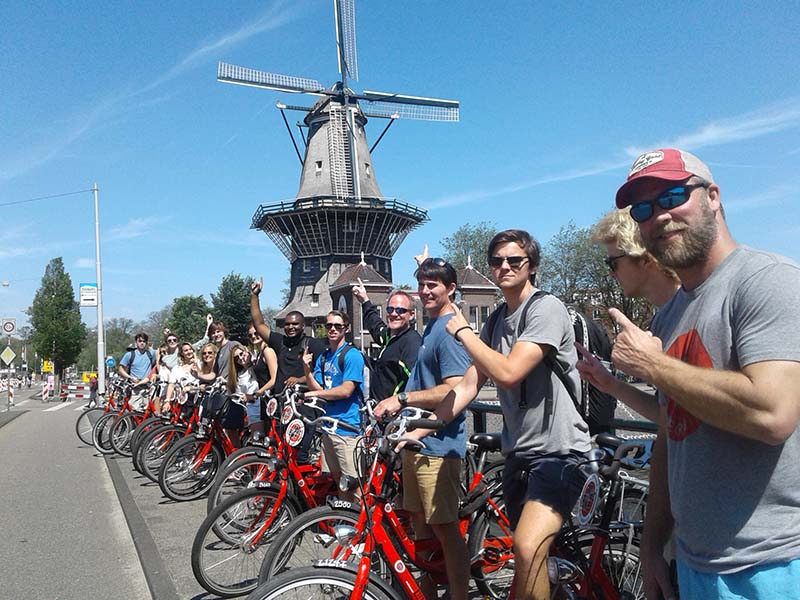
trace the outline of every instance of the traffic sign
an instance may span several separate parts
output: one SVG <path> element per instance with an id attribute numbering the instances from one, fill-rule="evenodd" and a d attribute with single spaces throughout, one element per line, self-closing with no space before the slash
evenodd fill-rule
<path id="1" fill-rule="evenodd" d="M 108 368 L 112 368 L 116 366 L 116 362 L 114 358 L 109 356 L 106 360 L 106 365 Z"/>
<path id="2" fill-rule="evenodd" d="M 12 318 L 3 318 L 1 327 L 2 329 L 2 333 L 9 336 L 13 335 L 16 331 L 16 319 Z"/>
<path id="3" fill-rule="evenodd" d="M 80 307 L 96 307 L 98 304 L 98 287 L 96 283 L 80 283 L 79 288 Z"/>
<path id="4" fill-rule="evenodd" d="M 7 346 L 0 355 L 0 359 L 8 366 L 16 357 L 16 353 L 12 350 L 10 346 Z"/>
<path id="5" fill-rule="evenodd" d="M 52 361 L 44 360 L 43 363 L 42 371 L 45 372 L 51 372 L 51 374 L 54 370 L 54 366 Z"/>

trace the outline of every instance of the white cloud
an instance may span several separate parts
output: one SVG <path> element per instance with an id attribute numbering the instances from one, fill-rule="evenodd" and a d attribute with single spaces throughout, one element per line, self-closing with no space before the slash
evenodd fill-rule
<path id="1" fill-rule="evenodd" d="M 767 206 L 777 204 L 789 199 L 794 200 L 800 192 L 800 186 L 789 184 L 782 184 L 773 186 L 750 196 L 734 197 L 729 201 L 723 196 L 722 201 L 726 211 L 730 213 L 735 213 L 757 208 L 761 209 Z"/>
<path id="2" fill-rule="evenodd" d="M 552 175 L 510 184 L 499 188 L 473 190 L 443 197 L 428 204 L 431 210 L 455 206 L 504 195 L 556 182 L 572 180 L 596 175 L 630 166 L 633 158 L 645 151 L 655 148 L 675 147 L 690 150 L 749 139 L 794 128 L 800 127 L 800 99 L 794 98 L 731 118 L 711 122 L 702 126 L 694 131 L 681 134 L 670 140 L 641 146 L 624 148 L 623 153 L 627 158 L 619 161 L 612 160 L 578 169 L 573 169 Z M 620 155 L 612 151 L 611 155 Z"/>
<path id="3" fill-rule="evenodd" d="M 156 227 L 171 220 L 171 217 L 158 218 L 154 217 L 149 217 L 145 218 L 137 218 L 129 220 L 126 224 L 110 228 L 106 240 L 111 241 L 137 238 L 153 233 Z"/>
<path id="4" fill-rule="evenodd" d="M 76 260 L 74 264 L 74 268 L 84 269 L 87 268 L 95 268 L 95 259 L 86 257 L 81 257 Z"/>

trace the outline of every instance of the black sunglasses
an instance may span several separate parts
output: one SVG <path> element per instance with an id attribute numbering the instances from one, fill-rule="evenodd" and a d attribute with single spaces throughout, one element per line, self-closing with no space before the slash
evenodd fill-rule
<path id="1" fill-rule="evenodd" d="M 437 266 L 442 267 L 450 266 L 448 262 L 445 259 L 436 257 L 434 258 L 428 258 L 421 264 L 424 264 L 430 262 Z"/>
<path id="2" fill-rule="evenodd" d="M 325 328 L 329 330 L 333 328 L 337 330 L 337 331 L 341 331 L 345 329 L 345 325 L 344 324 L 336 323 L 325 323 Z"/>
<path id="3" fill-rule="evenodd" d="M 692 191 L 697 188 L 707 188 L 706 184 L 695 184 L 693 185 L 682 185 L 671 188 L 662 193 L 654 199 L 638 202 L 631 206 L 630 213 L 634 221 L 641 223 L 650 219 L 654 213 L 656 204 L 664 210 L 670 210 L 680 206 L 687 202 Z"/>
<path id="4" fill-rule="evenodd" d="M 388 314 L 396 313 L 396 314 L 401 316 L 409 312 L 410 312 L 409 309 L 402 307 L 388 306 L 387 305 L 386 310 Z"/>
<path id="5" fill-rule="evenodd" d="M 284 327 L 284 328 L 293 327 L 303 327 L 303 324 L 301 323 L 289 322 L 285 322 Z"/>
<path id="6" fill-rule="evenodd" d="M 516 270 L 520 268 L 524 261 L 528 260 L 528 256 L 509 256 L 507 257 L 493 256 L 488 258 L 488 264 L 493 268 L 500 268 L 504 262 L 507 262 L 510 268 Z"/>
<path id="7" fill-rule="evenodd" d="M 213 351 L 209 351 L 207 352 L 202 352 L 202 356 L 213 356 L 214 354 L 214 352 Z"/>
<path id="8" fill-rule="evenodd" d="M 615 256 L 606 256 L 603 260 L 611 272 L 615 272 L 617 268 L 616 262 L 620 259 L 626 256 L 626 254 L 622 254 Z"/>
<path id="9" fill-rule="evenodd" d="M 178 339 L 176 338 L 170 338 L 166 340 L 169 343 L 177 343 L 178 341 Z"/>

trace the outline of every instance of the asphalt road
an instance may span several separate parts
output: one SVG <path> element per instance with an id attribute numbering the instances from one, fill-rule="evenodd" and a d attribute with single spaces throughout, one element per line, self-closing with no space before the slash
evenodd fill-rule
<path id="1" fill-rule="evenodd" d="M 215 598 L 197 584 L 190 568 L 190 551 L 195 532 L 205 516 L 205 498 L 179 504 L 163 497 L 157 484 L 134 471 L 129 458 L 100 456 L 94 449 L 80 443 L 73 428 L 82 408 L 83 401 L 44 404 L 26 391 L 17 395 L 17 405 L 9 412 L 0 412 L 0 471 L 3 475 L 0 497 L 0 600 L 24 600 L 44 597 L 59 600 L 114 598 L 118 600 L 153 598 L 157 600 L 198 600 Z M 502 424 L 500 415 L 487 415 L 487 430 L 498 431 Z M 495 390 L 487 389 L 481 395 L 486 401 L 492 398 Z"/>

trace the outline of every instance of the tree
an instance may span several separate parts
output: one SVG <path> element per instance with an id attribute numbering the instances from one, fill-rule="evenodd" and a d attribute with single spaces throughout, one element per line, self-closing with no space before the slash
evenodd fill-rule
<path id="1" fill-rule="evenodd" d="M 490 279 L 493 276 L 486 260 L 488 244 L 498 231 L 494 223 L 483 221 L 474 225 L 467 223 L 458 228 L 452 235 L 442 239 L 442 244 L 445 250 L 444 258 L 457 269 L 465 268 L 469 257 L 474 268 Z"/>
<path id="2" fill-rule="evenodd" d="M 212 311 L 203 296 L 186 295 L 175 298 L 172 307 L 171 314 L 165 325 L 182 340 L 192 343 L 202 338 L 206 331 L 206 315 Z"/>
<path id="3" fill-rule="evenodd" d="M 106 355 L 114 357 L 119 362 L 127 349 L 133 345 L 133 338 L 139 328 L 131 319 L 123 318 L 113 318 L 105 321 L 105 346 Z M 85 371 L 98 368 L 97 361 L 97 334 L 96 329 L 92 329 L 88 333 L 77 361 L 78 371 Z"/>
<path id="4" fill-rule="evenodd" d="M 211 293 L 214 319 L 223 323 L 228 329 L 230 339 L 242 341 L 247 341 L 247 332 L 250 322 L 250 288 L 253 281 L 252 277 L 244 277 L 232 272 L 223 278 L 216 294 Z"/>
<path id="5" fill-rule="evenodd" d="M 56 374 L 60 376 L 64 368 L 74 364 L 81 350 L 81 345 L 86 335 L 86 327 L 81 321 L 78 303 L 75 299 L 73 285 L 69 276 L 65 271 L 62 258 L 58 257 L 51 260 L 46 267 L 41 285 L 35 296 L 32 304 L 27 311 L 33 331 L 31 340 L 33 348 L 40 356 L 53 361 Z"/>
<path id="6" fill-rule="evenodd" d="M 150 343 L 157 347 L 164 340 L 163 335 L 163 331 L 167 325 L 172 312 L 172 306 L 166 306 L 161 309 L 149 313 L 146 319 L 137 325 L 137 329 L 148 333 Z"/>

